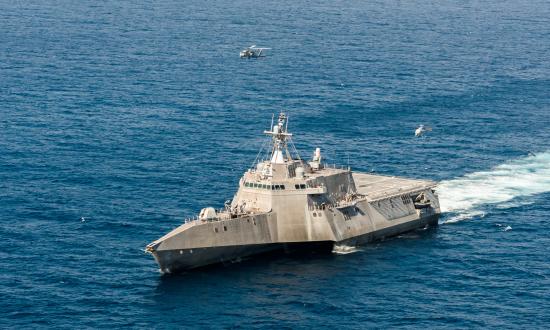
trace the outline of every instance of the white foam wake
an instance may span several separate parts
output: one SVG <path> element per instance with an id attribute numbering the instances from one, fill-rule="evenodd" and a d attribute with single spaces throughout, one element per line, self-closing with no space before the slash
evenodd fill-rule
<path id="1" fill-rule="evenodd" d="M 499 208 L 508 208 L 530 203 L 523 201 L 519 203 L 511 201 L 516 198 L 538 194 L 550 191 L 550 151 L 514 160 L 496 167 L 491 170 L 471 173 L 459 178 L 440 182 L 437 189 L 442 212 L 450 212 L 458 214 L 445 222 L 455 222 L 477 216 L 482 216 L 486 213 L 481 209 L 484 204 L 495 204 Z"/>
<path id="2" fill-rule="evenodd" d="M 341 245 L 335 244 L 333 248 L 332 253 L 342 255 L 353 253 L 360 251 L 361 250 L 354 246 Z"/>

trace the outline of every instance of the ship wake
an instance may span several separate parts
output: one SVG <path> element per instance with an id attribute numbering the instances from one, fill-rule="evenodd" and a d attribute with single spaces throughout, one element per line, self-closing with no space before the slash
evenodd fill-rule
<path id="1" fill-rule="evenodd" d="M 332 251 L 333 254 L 342 255 L 344 255 L 354 253 L 362 250 L 354 246 L 350 246 L 346 245 L 335 244 Z"/>
<path id="2" fill-rule="evenodd" d="M 530 204 L 528 197 L 550 191 L 550 150 L 510 161 L 504 164 L 499 165 L 490 170 L 471 173 L 455 179 L 442 181 L 438 186 L 437 191 L 440 199 L 441 211 L 447 213 L 443 222 L 450 223 L 485 216 L 488 204 L 499 209 L 505 209 Z"/>

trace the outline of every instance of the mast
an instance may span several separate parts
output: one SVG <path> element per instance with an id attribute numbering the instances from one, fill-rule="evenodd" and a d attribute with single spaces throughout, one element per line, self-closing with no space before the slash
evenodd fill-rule
<path id="1" fill-rule="evenodd" d="M 286 160 L 292 160 L 289 152 L 287 143 L 293 135 L 287 132 L 288 121 L 288 117 L 282 112 L 278 115 L 278 121 L 276 125 L 272 125 L 271 130 L 269 131 L 264 131 L 264 134 L 272 136 L 272 145 L 270 157 L 270 162 L 273 164 L 284 164 Z"/>

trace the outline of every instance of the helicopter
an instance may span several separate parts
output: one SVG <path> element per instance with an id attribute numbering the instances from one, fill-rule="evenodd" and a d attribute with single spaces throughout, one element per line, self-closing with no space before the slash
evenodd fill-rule
<path id="1" fill-rule="evenodd" d="M 428 126 L 423 125 L 419 125 L 417 129 L 416 127 L 415 133 L 415 137 L 421 137 L 425 132 L 432 131 L 432 128 Z"/>
<path id="2" fill-rule="evenodd" d="M 240 51 L 240 58 L 248 58 L 246 59 L 254 58 L 265 57 L 266 56 L 265 51 L 270 49 L 272 48 L 267 48 L 257 47 L 256 45 L 252 45 L 252 46 L 246 48 Z"/>

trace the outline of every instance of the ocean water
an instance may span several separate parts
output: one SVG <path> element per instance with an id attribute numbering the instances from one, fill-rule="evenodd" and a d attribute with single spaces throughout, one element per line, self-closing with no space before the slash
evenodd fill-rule
<path id="1" fill-rule="evenodd" d="M 544 0 L 520 1 L 270 1 L 66 1 L 0 1 L 0 242 L 0 327 L 5 328 L 250 328 L 549 328 L 550 322 L 550 3 Z M 171 276 L 162 276 L 151 256 L 143 253 L 144 246 L 208 205 L 219 207 L 234 194 L 239 177 L 253 161 L 274 112 L 288 111 L 294 140 L 304 158 L 319 146 L 328 162 L 349 165 L 356 170 L 442 181 L 438 189 L 444 213 L 437 228 L 408 234 L 360 248 L 343 247 L 334 254 L 253 258 L 240 263 Z M 268 58 L 241 61 L 238 50 L 251 44 L 273 48 Z M 418 124 L 430 125 L 434 130 L 421 138 L 413 138 Z"/>

